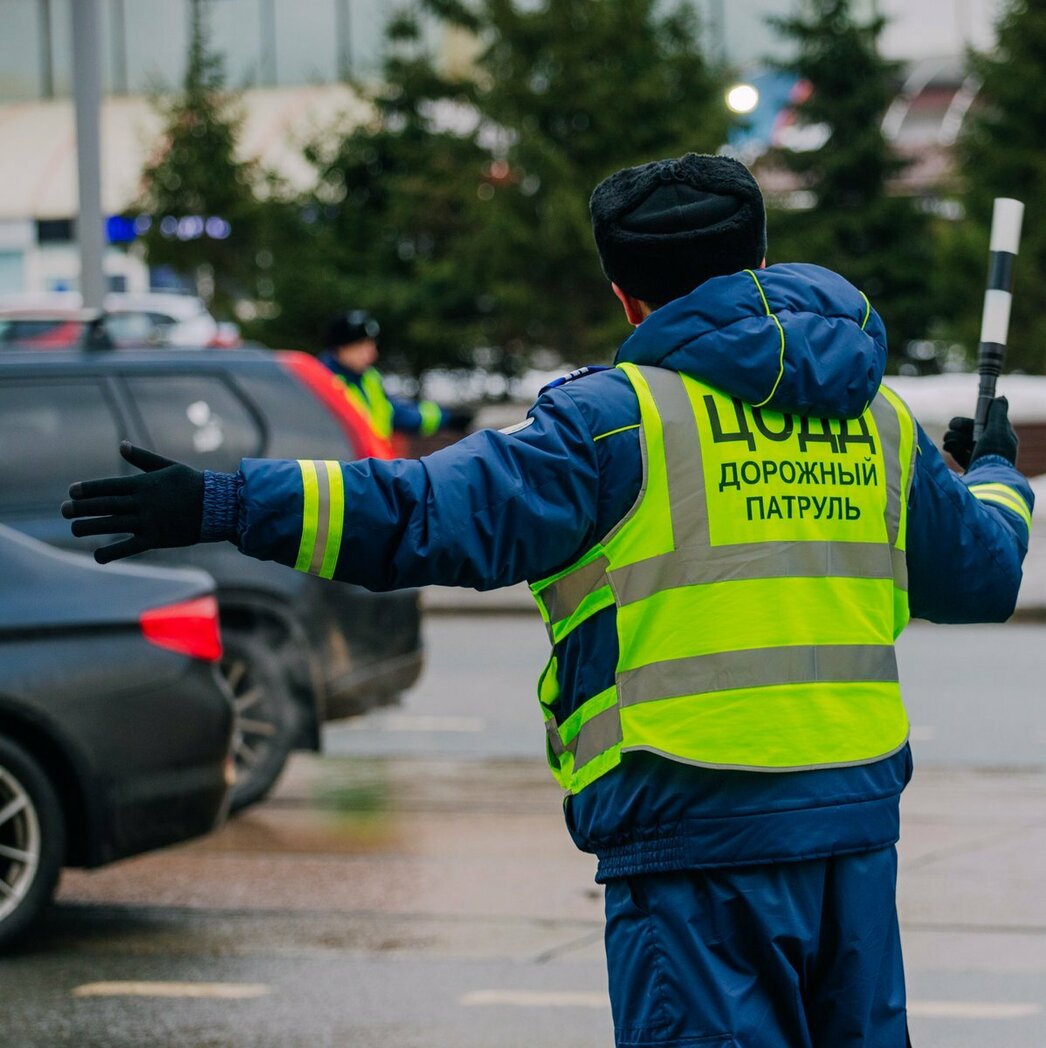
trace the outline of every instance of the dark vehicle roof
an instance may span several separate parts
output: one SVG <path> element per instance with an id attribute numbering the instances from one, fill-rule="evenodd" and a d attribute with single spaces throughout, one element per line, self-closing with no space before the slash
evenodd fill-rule
<path id="1" fill-rule="evenodd" d="M 203 571 L 187 569 L 171 569 L 131 564 L 100 566 L 87 556 L 57 550 L 0 524 L 0 575 L 3 579 L 3 597 L 0 601 L 0 631 L 24 631 L 37 628 L 102 625 L 123 622 L 136 622 L 141 611 L 209 594 L 213 589 L 213 580 Z"/>
<path id="2" fill-rule="evenodd" d="M 98 380 L 181 377 L 232 381 L 241 410 L 252 416 L 251 430 L 257 441 L 242 449 L 241 457 L 354 459 L 360 455 L 354 436 L 347 435 L 344 423 L 287 364 L 286 358 L 305 355 L 264 349 L 159 347 L 104 350 L 51 350 L 45 352 L 20 350 L 0 353 L 0 377 L 15 383 L 24 380 L 58 381 L 64 378 Z M 177 457 L 176 449 L 166 450 L 162 432 L 152 433 L 146 417 L 137 435 L 161 453 Z M 210 461 L 196 460 L 182 451 L 180 459 L 200 468 L 218 468 Z M 112 472 L 125 472 L 117 463 Z M 232 462 L 221 468 L 232 469 Z"/>

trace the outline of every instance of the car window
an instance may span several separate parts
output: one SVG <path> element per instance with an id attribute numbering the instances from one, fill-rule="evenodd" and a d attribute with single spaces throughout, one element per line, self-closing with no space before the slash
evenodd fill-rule
<path id="1" fill-rule="evenodd" d="M 221 377 L 210 375 L 151 375 L 127 377 L 126 382 L 154 448 L 162 454 L 196 467 L 222 471 L 237 470 L 241 458 L 259 454 L 263 438 L 257 422 L 246 406 Z"/>
<path id="2" fill-rule="evenodd" d="M 148 314 L 142 313 L 110 313 L 107 317 L 107 323 L 111 336 L 118 345 L 146 345 L 156 341 L 154 337 L 154 326 Z"/>
<path id="3" fill-rule="evenodd" d="M 132 346 L 161 345 L 166 343 L 171 329 L 176 325 L 176 321 L 169 315 L 148 311 L 121 311 L 108 313 L 106 319 L 109 332 L 118 346 Z"/>
<path id="4" fill-rule="evenodd" d="M 18 382 L 0 384 L 0 508 L 15 509 L 45 506 L 56 508 L 66 498 L 69 485 L 75 480 L 113 475 L 123 472 L 117 448 L 121 434 L 101 384 L 93 381 L 49 381 L 36 383 Z"/>

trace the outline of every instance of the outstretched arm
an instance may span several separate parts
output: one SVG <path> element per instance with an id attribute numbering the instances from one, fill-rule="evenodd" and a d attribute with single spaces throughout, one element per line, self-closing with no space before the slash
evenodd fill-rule
<path id="1" fill-rule="evenodd" d="M 70 500 L 62 504 L 61 511 L 66 518 L 74 518 L 71 530 L 75 537 L 128 534 L 128 538 L 97 548 L 94 559 L 103 564 L 152 549 L 189 546 L 212 537 L 203 532 L 205 493 L 205 474 L 124 441 L 119 446 L 121 457 L 143 472 L 136 475 L 77 482 L 69 488 Z"/>
<path id="2" fill-rule="evenodd" d="M 243 552 L 260 559 L 273 559 L 314 574 L 354 582 L 375 590 L 434 584 L 489 589 L 540 576 L 565 563 L 594 540 L 598 478 L 595 448 L 584 420 L 569 396 L 546 396 L 535 406 L 525 427 L 509 433 L 484 429 L 448 448 L 419 460 L 336 462 L 244 460 L 240 470 L 238 544 Z"/>
<path id="3" fill-rule="evenodd" d="M 389 397 L 393 410 L 392 424 L 395 431 L 403 433 L 417 434 L 423 437 L 429 436 L 441 430 L 465 432 L 474 417 L 474 412 L 463 408 L 446 408 L 432 400 L 421 400 L 416 402 L 395 397 Z"/>
<path id="4" fill-rule="evenodd" d="M 993 406 L 994 429 L 986 444 L 963 448 L 962 420 L 954 419 L 945 444 L 959 462 L 969 461 L 969 469 L 962 478 L 952 472 L 925 433 L 920 428 L 913 487 L 909 505 L 907 540 L 910 609 L 913 616 L 940 623 L 1005 621 L 1014 610 L 1022 575 L 1022 563 L 1027 550 L 1034 496 L 1029 485 L 1013 464 L 1016 457 L 1016 441 L 1006 417 L 1005 400 L 1000 410 Z"/>
<path id="5" fill-rule="evenodd" d="M 484 430 L 425 459 L 384 461 L 243 460 L 239 474 L 202 473 L 136 449 L 124 457 L 147 472 L 140 475 L 74 484 L 62 514 L 75 519 L 74 535 L 128 533 L 132 538 L 98 549 L 95 557 L 103 562 L 158 547 L 227 538 L 252 557 L 274 560 L 320 576 L 358 583 L 377 591 L 436 583 L 490 589 L 547 574 L 571 560 L 597 538 L 598 466 L 596 449 L 584 418 L 570 395 L 552 392 L 539 400 L 524 425 L 506 433 Z"/>

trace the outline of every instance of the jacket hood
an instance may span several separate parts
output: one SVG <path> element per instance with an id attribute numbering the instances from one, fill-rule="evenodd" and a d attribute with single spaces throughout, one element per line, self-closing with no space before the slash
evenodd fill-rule
<path id="1" fill-rule="evenodd" d="M 789 263 L 712 278 L 681 299 L 676 299 L 651 314 L 620 347 L 615 361 L 656 366 L 685 373 L 754 405 L 786 413 L 822 417 L 853 418 L 862 413 L 879 388 L 885 368 L 887 347 L 884 325 L 864 294 L 836 273 L 817 265 Z"/>

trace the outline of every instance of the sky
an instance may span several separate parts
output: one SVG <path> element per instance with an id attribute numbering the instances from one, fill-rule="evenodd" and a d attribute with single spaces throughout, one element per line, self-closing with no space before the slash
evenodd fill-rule
<path id="1" fill-rule="evenodd" d="M 891 58 L 908 59 L 961 55 L 968 44 L 980 50 L 989 47 L 993 39 L 992 24 L 1001 6 L 1001 0 L 856 0 L 855 7 L 869 12 L 876 9 L 891 19 L 881 39 L 882 51 Z M 702 0 L 698 5 L 712 21 L 719 11 L 724 19 L 726 51 L 731 61 L 741 66 L 758 65 L 764 57 L 780 51 L 780 42 L 763 20 L 766 15 L 791 13 L 797 5 L 786 0 Z"/>

